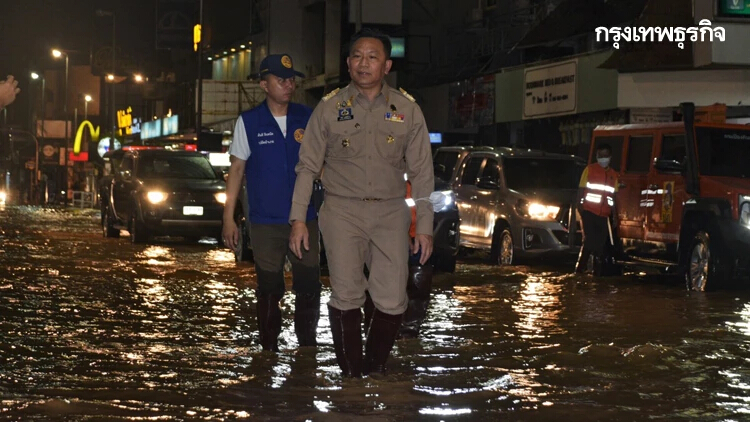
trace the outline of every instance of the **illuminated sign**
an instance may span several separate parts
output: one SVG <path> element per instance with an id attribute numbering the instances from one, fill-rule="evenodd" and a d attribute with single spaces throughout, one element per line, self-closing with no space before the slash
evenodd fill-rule
<path id="1" fill-rule="evenodd" d="M 129 107 L 125 110 L 117 110 L 117 118 L 118 126 L 121 135 L 127 135 L 132 134 L 132 127 L 133 123 L 132 114 L 132 109 L 133 108 Z"/>
<path id="2" fill-rule="evenodd" d="M 73 154 L 79 154 L 81 150 L 81 144 L 83 133 L 84 127 L 88 126 L 92 141 L 96 142 L 99 137 L 100 127 L 95 128 L 91 122 L 85 119 L 78 128 L 75 139 L 73 149 Z"/>
<path id="3" fill-rule="evenodd" d="M 718 11 L 720 16 L 731 17 L 743 17 L 745 18 L 750 17 L 750 0 L 719 0 Z"/>
<path id="4" fill-rule="evenodd" d="M 106 152 L 108 152 L 109 148 L 110 138 L 108 137 L 100 140 L 97 146 L 97 152 L 101 158 L 102 157 L 103 157 Z M 121 148 L 121 146 L 120 142 L 116 139 L 114 141 L 114 149 L 117 150 Z"/>
<path id="5" fill-rule="evenodd" d="M 88 152 L 83 151 L 79 154 L 75 154 L 74 152 L 70 152 L 68 157 L 68 161 L 86 162 L 89 158 Z"/>
<path id="6" fill-rule="evenodd" d="M 161 119 L 163 124 L 162 129 L 162 136 L 172 135 L 178 133 L 178 115 L 175 115 Z"/>
<path id="7" fill-rule="evenodd" d="M 174 115 L 162 119 L 141 123 L 141 138 L 142 140 L 177 134 L 179 131 L 179 124 L 178 115 Z"/>
<path id="8" fill-rule="evenodd" d="M 141 139 L 145 139 L 156 138 L 161 136 L 162 125 L 160 120 L 153 120 L 155 121 L 144 122 L 141 126 Z"/>
<path id="9" fill-rule="evenodd" d="M 406 48 L 405 43 L 405 38 L 401 37 L 391 37 L 392 46 L 391 55 L 392 58 L 405 58 L 405 52 Z"/>

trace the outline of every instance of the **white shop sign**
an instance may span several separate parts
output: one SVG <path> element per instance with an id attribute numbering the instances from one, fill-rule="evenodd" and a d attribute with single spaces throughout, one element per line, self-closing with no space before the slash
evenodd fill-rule
<path id="1" fill-rule="evenodd" d="M 524 69 L 524 97 L 523 118 L 527 119 L 570 114 L 575 114 L 577 109 L 576 95 L 577 91 L 577 60 L 563 62 Z"/>

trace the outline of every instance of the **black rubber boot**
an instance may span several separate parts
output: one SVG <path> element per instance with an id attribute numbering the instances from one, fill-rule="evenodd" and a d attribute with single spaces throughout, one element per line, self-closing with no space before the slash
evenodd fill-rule
<path id="1" fill-rule="evenodd" d="M 407 284 L 407 292 L 409 299 L 408 307 L 403 319 L 399 332 L 399 338 L 414 338 L 418 337 L 421 326 L 426 316 L 429 305 L 433 272 L 433 267 L 429 264 L 424 265 L 413 265 L 409 267 L 409 276 Z"/>
<path id="2" fill-rule="evenodd" d="M 295 311 L 294 320 L 295 332 L 298 340 L 299 346 L 303 347 L 312 346 L 317 346 L 316 334 L 320 315 L 320 293 L 311 293 L 303 294 L 297 293 L 295 297 Z"/>
<path id="3" fill-rule="evenodd" d="M 370 328 L 368 332 L 365 348 L 365 354 L 363 368 L 363 375 L 371 375 L 375 374 L 382 375 L 386 374 L 386 363 L 395 342 L 400 327 L 403 314 L 393 315 L 387 314 L 375 309 Z"/>
<path id="4" fill-rule="evenodd" d="M 281 329 L 281 310 L 279 305 L 282 295 L 276 294 L 258 294 L 256 305 L 258 326 L 261 345 L 264 351 L 269 351 L 278 352 L 278 339 Z"/>
<path id="5" fill-rule="evenodd" d="M 589 259 L 590 259 L 591 253 L 585 246 L 581 248 L 578 259 L 576 267 L 575 272 L 579 274 L 583 274 L 587 271 Z"/>
<path id="6" fill-rule="evenodd" d="M 328 304 L 329 315 L 332 334 L 337 362 L 341 370 L 344 377 L 354 377 L 359 378 L 362 374 L 362 336 L 361 332 L 362 314 L 359 308 L 346 311 L 342 311 L 329 305 Z"/>

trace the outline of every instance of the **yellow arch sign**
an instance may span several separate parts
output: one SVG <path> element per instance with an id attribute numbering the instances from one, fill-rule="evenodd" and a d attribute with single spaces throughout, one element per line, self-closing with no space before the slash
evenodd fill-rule
<path id="1" fill-rule="evenodd" d="M 91 136 L 93 142 L 97 142 L 99 137 L 100 129 L 99 127 L 94 128 L 93 124 L 89 120 L 84 120 L 80 125 L 77 130 L 75 139 L 73 149 L 74 154 L 79 154 L 81 149 L 81 144 L 84 127 L 89 126 L 89 132 Z"/>

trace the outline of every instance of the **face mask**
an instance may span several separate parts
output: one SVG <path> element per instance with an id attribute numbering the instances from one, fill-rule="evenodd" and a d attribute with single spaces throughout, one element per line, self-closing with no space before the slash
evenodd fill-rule
<path id="1" fill-rule="evenodd" d="M 606 168 L 609 166 L 611 158 L 597 158 L 597 160 L 598 164 L 604 168 Z"/>

